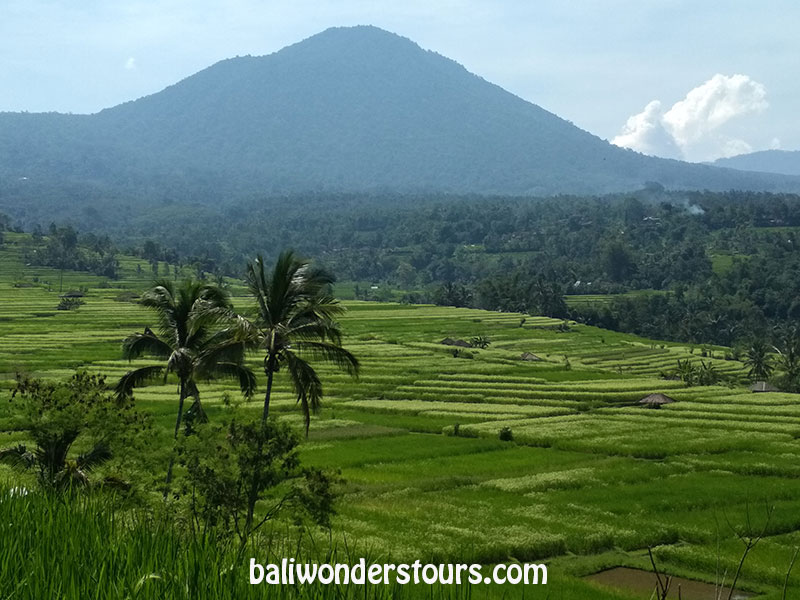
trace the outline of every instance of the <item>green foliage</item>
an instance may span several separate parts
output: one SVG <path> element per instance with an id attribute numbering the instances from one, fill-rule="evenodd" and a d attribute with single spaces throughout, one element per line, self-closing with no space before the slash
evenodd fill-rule
<path id="1" fill-rule="evenodd" d="M 475 348 L 485 349 L 489 347 L 491 343 L 491 340 L 484 336 L 481 335 L 470 338 L 470 345 Z"/>
<path id="2" fill-rule="evenodd" d="M 79 237 L 77 231 L 70 226 L 58 227 L 52 223 L 49 233 L 43 244 L 37 243 L 32 245 L 26 249 L 25 258 L 30 264 L 49 266 L 61 269 L 67 269 L 85 271 L 114 279 L 118 277 L 119 263 L 116 256 L 116 250 L 108 236 L 98 236 L 91 234 Z"/>
<path id="3" fill-rule="evenodd" d="M 747 350 L 744 360 L 744 364 L 749 367 L 748 376 L 752 381 L 767 380 L 770 376 L 774 369 L 772 358 L 770 354 L 770 348 L 762 339 L 756 339 Z"/>
<path id="4" fill-rule="evenodd" d="M 18 377 L 12 396 L 14 415 L 10 424 L 13 429 L 25 431 L 33 443 L 32 449 L 22 443 L 14 447 L 0 451 L 0 460 L 19 469 L 36 471 L 38 485 L 49 490 L 63 490 L 89 486 L 91 473 L 109 461 L 117 450 L 125 449 L 129 453 L 133 451 L 135 438 L 147 429 L 147 421 L 134 410 L 131 399 L 115 399 L 105 384 L 105 377 L 80 372 L 66 382 L 54 383 L 36 379 Z M 123 484 L 117 477 L 107 477 L 99 483 L 114 486 Z M 71 451 L 76 444 L 81 450 L 76 453 Z"/>
<path id="5" fill-rule="evenodd" d="M 86 303 L 82 299 L 73 297 L 62 297 L 59 302 L 56 308 L 58 310 L 75 310 Z"/>
<path id="6" fill-rule="evenodd" d="M 745 387 L 707 386 L 657 379 L 659 373 L 688 358 L 699 368 L 699 345 L 692 357 L 687 346 L 657 341 L 569 322 L 569 332 L 559 333 L 560 320 L 529 316 L 520 328 L 522 314 L 368 302 L 342 302 L 349 309 L 339 317 L 344 346 L 362 361 L 359 382 L 322 360 L 314 367 L 325 386 L 325 410 L 295 448 L 302 467 L 342 471 L 330 530 L 320 533 L 303 514 L 303 523 L 294 528 L 295 511 L 280 512 L 253 535 L 244 555 L 306 558 L 321 561 L 346 547 L 367 548 L 377 559 L 496 562 L 514 559 L 548 562 L 554 581 L 535 593 L 591 600 L 625 597 L 576 578 L 616 564 L 637 564 L 640 549 L 652 545 L 668 571 L 713 581 L 716 571 L 732 573 L 737 564 L 724 521 L 740 522 L 748 503 L 767 501 L 777 507 L 769 541 L 754 550 L 745 587 L 779 599 L 784 566 L 798 542 L 800 478 L 796 449 L 800 412 L 796 396 L 782 393 L 751 394 Z M 34 493 L 0 497 L 0 581 L 0 589 L 16 589 L 19 597 L 171 598 L 316 596 L 371 597 L 373 588 L 251 588 L 236 558 L 240 542 L 219 524 L 206 528 L 200 515 L 192 534 L 188 466 L 175 466 L 180 501 L 163 503 L 157 492 L 137 495 L 154 501 L 143 510 L 119 511 L 72 502 L 50 508 Z M 11 373 L 16 365 L 55 378 L 81 364 L 93 364 L 115 379 L 131 367 L 119 358 L 119 340 L 149 321 L 146 307 L 114 301 L 126 279 L 105 290 L 89 274 L 64 273 L 70 289 L 89 285 L 92 301 L 80 312 L 52 314 L 55 295 L 32 278 L 52 278 L 53 269 L 27 269 L 15 252 L 27 236 L 12 233 L 0 254 L 0 372 Z M 229 381 L 198 379 L 210 423 L 194 426 L 195 435 L 179 438 L 182 448 L 209 439 L 197 454 L 229 491 L 224 472 L 237 469 L 216 448 L 228 448 L 226 406 L 238 392 Z M 153 480 L 161 479 L 172 444 L 177 382 L 173 377 L 136 390 L 137 407 L 152 414 L 153 428 L 143 449 Z M 301 430 L 304 418 L 295 412 L 296 395 L 283 366 L 275 378 L 270 415 Z M 448 337 L 467 339 L 479 331 L 494 343 L 476 353 L 481 360 L 454 360 L 439 340 Z M 723 360 L 724 349 L 714 346 L 703 360 L 725 376 L 741 377 L 746 371 L 740 362 Z M 255 509 L 254 524 L 294 485 L 287 480 L 263 494 Z M 657 390 L 678 400 L 658 411 L 644 411 L 634 403 Z M 375 592 L 386 597 L 436 597 L 437 590 L 387 587 Z M 296 491 L 327 504 L 313 478 L 299 476 Z M 521 589 L 480 586 L 480 598 L 517 598 Z M 257 421 L 260 407 L 241 403 L 238 423 Z M 28 485 L 26 477 L 3 467 L 0 473 L 12 485 Z M 232 284 L 237 309 L 245 310 L 247 299 L 241 285 Z M 2 447 L 29 442 L 25 431 L 14 431 Z M 260 372 L 263 354 L 248 356 L 246 364 Z M 136 259 L 122 257 L 123 268 L 135 278 Z M 6 424 L 13 403 L 0 403 L 0 422 Z M 513 444 L 498 440 L 504 426 L 513 430 Z M 523 352 L 535 353 L 541 361 L 519 361 Z M 12 288 L 15 279 L 33 282 L 32 287 Z M 98 481 L 115 463 L 95 472 Z M 799 592 L 792 577 L 788 598 Z M 220 435 L 201 438 L 206 427 Z M 298 496 L 284 507 L 304 504 Z"/>
<path id="7" fill-rule="evenodd" d="M 248 289 L 256 304 L 256 318 L 252 323 L 240 318 L 233 338 L 245 347 L 265 354 L 263 362 L 267 385 L 261 424 L 267 423 L 274 374 L 285 367 L 303 414 L 307 434 L 310 423 L 310 414 L 320 409 L 323 393 L 322 382 L 308 359 L 315 358 L 332 364 L 354 377 L 358 375 L 359 363 L 355 356 L 342 347 L 340 328 L 335 319 L 343 313 L 343 308 L 329 292 L 334 278 L 323 269 L 313 267 L 308 261 L 300 259 L 289 250 L 280 255 L 271 274 L 267 275 L 263 258 L 260 256 L 246 268 Z"/>
<path id="8" fill-rule="evenodd" d="M 223 377 L 237 380 L 243 394 L 249 397 L 255 389 L 255 379 L 250 369 L 243 364 L 244 348 L 240 340 L 234 339 L 232 329 L 216 327 L 219 323 L 234 319 L 228 293 L 219 287 L 188 279 L 179 284 L 163 279 L 144 294 L 140 303 L 155 313 L 159 329 L 158 335 L 146 326 L 143 333 L 132 334 L 123 341 L 123 357 L 131 361 L 145 354 L 165 360 L 166 365 L 152 365 L 131 370 L 121 377 L 116 387 L 119 398 L 132 395 L 134 387 L 173 371 L 180 380 L 179 403 L 175 429 L 176 437 L 183 415 L 183 405 L 186 398 L 193 397 L 194 401 L 187 416 L 200 421 L 205 419 L 196 381 L 202 378 Z"/>
<path id="9" fill-rule="evenodd" d="M 299 440 L 288 424 L 269 419 L 263 428 L 260 423 L 241 420 L 241 416 L 229 418 L 226 423 L 199 425 L 193 435 L 182 439 L 178 448 L 179 464 L 185 468 L 186 475 L 181 484 L 180 495 L 189 514 L 191 526 L 207 533 L 210 529 L 223 536 L 236 534 L 242 546 L 262 527 L 288 510 L 298 517 L 301 512 L 310 516 L 316 524 L 329 525 L 333 509 L 333 478 L 320 469 L 302 469 L 297 450 Z M 257 502 L 263 507 L 257 518 L 249 520 L 248 513 Z"/>
<path id="10" fill-rule="evenodd" d="M 503 426 L 499 431 L 498 437 L 502 441 L 513 441 L 514 440 L 512 429 L 508 426 Z"/>
<path id="11" fill-rule="evenodd" d="M 715 385 L 726 380 L 726 375 L 720 372 L 712 361 L 700 360 L 698 365 L 688 359 L 682 360 L 677 360 L 677 367 L 674 373 L 685 385 L 690 387 L 695 385 L 708 386 Z"/>

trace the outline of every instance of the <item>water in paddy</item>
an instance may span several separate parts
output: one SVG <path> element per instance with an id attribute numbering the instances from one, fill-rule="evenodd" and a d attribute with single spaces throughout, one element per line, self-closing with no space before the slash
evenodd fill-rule
<path id="1" fill-rule="evenodd" d="M 638 594 L 642 594 L 644 598 L 649 598 L 657 586 L 656 577 L 653 572 L 625 567 L 617 567 L 585 577 L 587 580 L 607 586 Z M 714 585 L 699 581 L 676 577 L 672 577 L 668 598 L 677 600 L 679 587 L 682 600 L 717 600 L 717 591 Z M 734 591 L 733 600 L 746 600 L 755 596 L 746 592 Z M 721 597 L 727 599 L 729 590 L 727 587 Z"/>

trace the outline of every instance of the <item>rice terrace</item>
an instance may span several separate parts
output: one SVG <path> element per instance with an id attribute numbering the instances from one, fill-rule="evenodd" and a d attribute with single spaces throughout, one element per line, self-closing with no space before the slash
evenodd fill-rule
<path id="1" fill-rule="evenodd" d="M 800 541 L 798 440 L 800 407 L 791 393 L 753 393 L 744 385 L 687 385 L 658 376 L 680 360 L 700 360 L 698 347 L 654 341 L 560 320 L 468 309 L 350 301 L 341 322 L 347 347 L 362 363 L 359 380 L 322 366 L 326 401 L 299 450 L 305 464 L 339 470 L 344 481 L 329 536 L 300 537 L 300 544 L 360 552 L 381 559 L 459 562 L 548 561 L 551 591 L 526 591 L 534 597 L 627 598 L 643 597 L 584 576 L 622 566 L 652 571 L 647 548 L 662 571 L 723 586 L 738 575 L 737 588 L 763 598 L 781 598 L 787 570 Z M 152 322 L 149 313 L 134 298 L 149 282 L 137 274 L 132 256 L 121 258 L 122 278 L 112 281 L 85 273 L 26 267 L 19 257 L 29 235 L 7 233 L 2 251 L 0 366 L 6 390 L 12 387 L 15 372 L 57 379 L 82 369 L 116 379 L 132 367 L 120 358 L 120 340 Z M 98 597 L 183 597 L 182 585 L 219 586 L 220 597 L 234 597 L 241 582 L 228 584 L 222 574 L 206 582 L 184 583 L 195 557 L 174 557 L 169 543 L 141 539 L 136 522 L 88 523 L 86 514 L 56 514 L 43 524 L 8 522 L 21 511 L 29 518 L 44 509 L 30 495 L 2 502 L 2 590 L 24 580 L 43 597 L 63 593 L 83 578 L 98 577 Z M 154 465 L 169 453 L 175 382 L 135 390 L 136 407 L 153 415 L 154 425 L 145 452 Z M 204 407 L 212 422 L 239 393 L 233 384 L 201 382 Z M 282 421 L 302 425 L 295 398 L 285 381 L 277 377 L 272 409 Z M 82 564 L 74 541 L 105 531 L 114 537 L 96 564 Z M 743 363 L 724 359 L 724 348 L 712 347 L 703 360 L 722 372 L 744 376 Z M 63 277 L 64 289 L 85 289 L 82 307 L 59 312 L 57 282 Z M 489 347 L 464 349 L 440 343 L 444 338 L 467 339 L 477 335 L 491 340 Z M 652 392 L 662 392 L 676 401 L 654 411 L 637 402 Z M 146 564 L 131 565 L 135 552 L 153 552 L 153 580 Z M 27 440 L 25 431 L 3 433 L 3 447 Z M 9 489 L 30 484 L 6 469 L 2 474 Z M 746 540 L 763 536 L 737 573 Z M 504 597 L 502 589 L 472 589 L 472 597 Z M 137 485 L 143 493 L 158 480 L 143 473 Z M 246 303 L 245 291 L 233 283 L 235 306 Z M 258 414 L 261 404 L 253 400 L 241 409 Z M 58 567 L 47 562 L 53 550 L 63 557 Z M 98 539 L 84 539 L 95 548 L 79 552 L 100 552 Z M 790 577 L 787 598 L 800 589 Z M 60 569 L 60 577 L 44 576 L 50 568 Z M 55 537 L 66 528 L 72 540 Z"/>

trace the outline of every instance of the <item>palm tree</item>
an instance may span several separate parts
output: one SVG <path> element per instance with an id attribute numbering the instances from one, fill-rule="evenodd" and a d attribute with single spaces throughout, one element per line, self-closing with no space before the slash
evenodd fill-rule
<path id="1" fill-rule="evenodd" d="M 48 489 L 66 489 L 90 486 L 90 474 L 93 469 L 105 463 L 113 457 L 105 443 L 98 443 L 89 450 L 73 458 L 68 458 L 68 453 L 77 435 L 69 433 L 36 441 L 36 448 L 30 449 L 23 444 L 0 450 L 0 462 L 8 464 L 22 471 L 37 470 L 38 480 L 41 486 Z"/>
<path id="2" fill-rule="evenodd" d="M 776 363 L 777 368 L 784 373 L 782 385 L 788 391 L 796 391 L 800 382 L 800 331 L 795 327 L 791 327 L 783 336 L 781 346 L 772 346 L 777 354 Z"/>
<path id="3" fill-rule="evenodd" d="M 247 267 L 247 281 L 250 293 L 256 301 L 257 313 L 254 322 L 240 321 L 242 333 L 249 347 L 265 353 L 263 363 L 267 384 L 261 423 L 264 429 L 268 416 L 274 376 L 281 367 L 285 367 L 304 416 L 307 436 L 310 422 L 310 413 L 319 409 L 323 393 L 322 384 L 317 373 L 306 358 L 321 359 L 334 365 L 354 376 L 358 375 L 359 364 L 357 359 L 341 345 L 341 331 L 335 318 L 343 313 L 344 309 L 330 294 L 331 275 L 321 269 L 312 267 L 309 262 L 298 258 L 290 251 L 284 251 L 279 257 L 271 273 L 267 275 L 261 255 Z"/>
<path id="4" fill-rule="evenodd" d="M 762 340 L 755 340 L 747 351 L 744 364 L 750 368 L 748 375 L 751 380 L 767 380 L 773 371 L 773 367 L 767 344 Z"/>
<path id="5" fill-rule="evenodd" d="M 189 279 L 177 285 L 168 279 L 156 282 L 155 286 L 143 295 L 141 303 L 155 312 L 159 323 L 158 335 L 147 326 L 143 333 L 136 333 L 123 340 L 123 357 L 130 360 L 146 355 L 166 360 L 166 365 L 151 365 L 129 371 L 119 381 L 115 390 L 119 398 L 131 395 L 134 388 L 149 380 L 175 373 L 179 381 L 179 401 L 173 439 L 177 438 L 184 412 L 183 407 L 186 399 L 191 397 L 195 400 L 186 415 L 195 420 L 205 420 L 196 381 L 202 378 L 225 377 L 238 379 L 241 391 L 249 398 L 256 388 L 255 375 L 242 363 L 246 346 L 233 339 L 230 327 L 214 331 L 213 326 L 219 323 L 221 318 L 232 314 L 228 293 L 215 286 Z M 167 483 L 171 481 L 172 460 L 167 475 Z"/>

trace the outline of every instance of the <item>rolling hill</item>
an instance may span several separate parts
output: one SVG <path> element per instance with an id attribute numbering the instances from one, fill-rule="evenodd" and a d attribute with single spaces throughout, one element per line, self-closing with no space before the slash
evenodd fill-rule
<path id="1" fill-rule="evenodd" d="M 671 188 L 724 190 L 733 188 L 773 191 L 800 191 L 800 178 L 738 171 L 645 156 L 613 145 L 465 70 L 462 66 L 399 36 L 374 27 L 332 28 L 269 56 L 232 58 L 218 63 L 158 93 L 90 115 L 0 113 L 0 209 L 13 214 L 34 210 L 37 202 L 59 197 L 58 208 L 92 199 L 217 201 L 221 198 L 314 191 L 427 192 L 532 195 L 601 193 L 639 188 L 650 180 Z"/>

